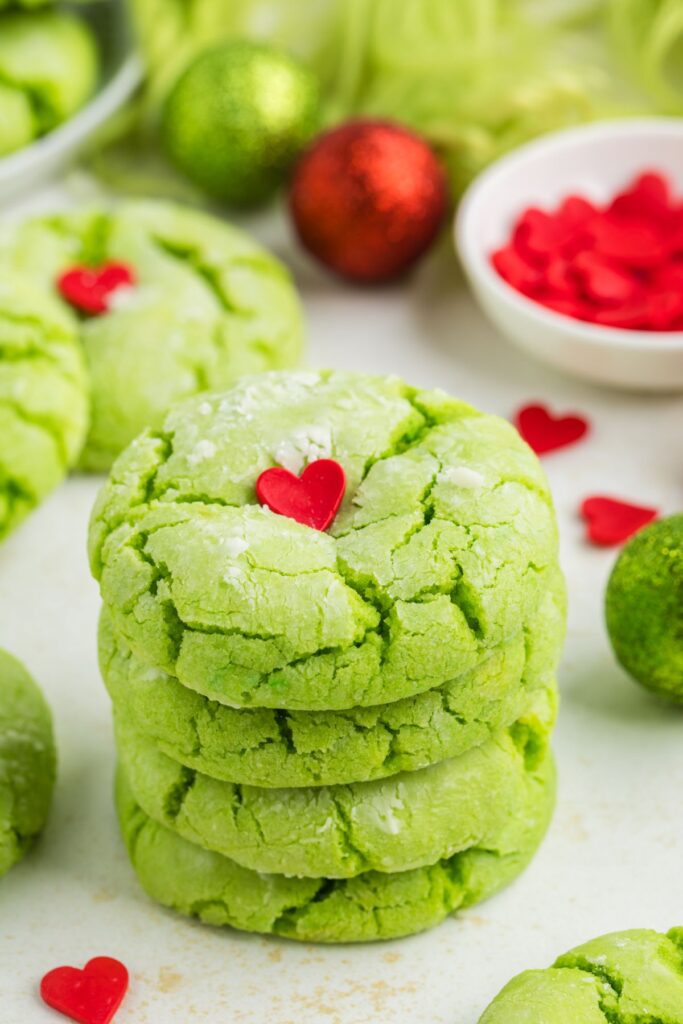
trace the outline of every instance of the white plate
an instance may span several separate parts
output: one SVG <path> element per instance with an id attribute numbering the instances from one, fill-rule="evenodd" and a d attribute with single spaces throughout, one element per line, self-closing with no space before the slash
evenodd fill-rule
<path id="1" fill-rule="evenodd" d="M 142 65 L 139 57 L 132 52 L 131 34 L 124 4 L 113 0 L 99 0 L 91 5 L 74 5 L 74 9 L 91 23 L 99 41 L 102 64 L 102 76 L 98 91 L 88 104 L 65 123 L 30 145 L 0 159 L 0 203 L 35 188 L 74 158 L 95 132 L 101 129 L 131 97 L 142 79 Z"/>
<path id="2" fill-rule="evenodd" d="M 516 291 L 500 277 L 490 263 L 490 254 L 505 242 L 517 217 L 529 204 L 551 209 L 569 194 L 576 192 L 603 203 L 645 169 L 657 169 L 665 173 L 683 198 L 683 119 L 653 118 L 599 123 L 546 136 L 497 161 L 473 183 L 461 202 L 455 225 L 456 244 L 466 274 L 484 310 L 507 339 L 547 363 L 569 373 L 602 384 L 642 390 L 683 390 L 683 332 L 657 332 L 622 330 L 585 323 L 549 310 Z"/>

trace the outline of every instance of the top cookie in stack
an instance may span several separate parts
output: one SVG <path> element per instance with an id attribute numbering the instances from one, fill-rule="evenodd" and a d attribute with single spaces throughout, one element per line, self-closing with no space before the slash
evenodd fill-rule
<path id="1" fill-rule="evenodd" d="M 437 391 L 419 391 L 398 380 L 332 372 L 274 373 L 246 379 L 227 393 L 197 399 L 173 409 L 161 430 L 142 434 L 119 459 L 93 513 L 89 552 L 105 605 L 100 644 L 103 673 L 114 702 L 122 770 L 118 796 L 122 823 L 138 873 L 156 899 L 216 923 L 329 941 L 388 937 L 427 927 L 458 906 L 482 897 L 521 870 L 541 839 L 552 804 L 552 762 L 547 743 L 554 719 L 554 671 L 563 631 L 564 601 L 552 504 L 538 461 L 510 425 Z M 344 498 L 326 531 L 307 524 L 296 486 L 278 502 L 264 497 L 263 474 L 277 466 L 296 474 L 320 461 L 345 478 Z M 323 848 L 327 832 L 347 839 L 367 814 L 355 855 L 292 856 L 291 846 Z M 519 788 L 491 798 L 497 822 L 480 813 L 499 781 L 517 774 Z M 448 829 L 413 812 L 431 794 Z M 322 478 L 304 498 L 320 503 L 333 500 Z M 246 838 L 259 814 L 269 823 L 257 841 Z M 230 826 L 217 824 L 238 801 L 243 813 Z M 325 786 L 332 786 L 332 811 L 320 817 Z M 389 839 L 382 845 L 368 838 L 377 822 Z M 283 787 L 301 788 L 307 811 Z M 412 841 L 435 828 L 433 843 Z M 473 750 L 487 765 L 474 768 Z M 240 909 L 228 895 L 240 892 Z"/>

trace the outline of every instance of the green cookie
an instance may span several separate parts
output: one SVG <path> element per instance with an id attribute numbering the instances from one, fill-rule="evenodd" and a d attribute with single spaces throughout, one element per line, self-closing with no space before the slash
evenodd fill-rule
<path id="1" fill-rule="evenodd" d="M 0 877 L 26 854 L 45 825 L 51 802 L 56 770 L 56 759 L 50 711 L 39 689 L 22 665 L 7 653 L 0 650 Z"/>
<path id="2" fill-rule="evenodd" d="M 498 836 L 525 800 L 530 778 L 548 758 L 549 735 L 554 721 L 555 695 L 541 693 L 522 720 L 485 743 L 459 756 L 416 772 L 402 773 L 386 780 L 331 787 L 288 789 L 267 789 L 220 782 L 177 763 L 156 749 L 154 744 L 118 721 L 116 733 L 120 761 L 137 803 L 153 819 L 193 843 L 223 855 L 254 871 L 304 877 L 348 878 L 370 870 L 392 873 L 429 865 L 474 845 L 485 847 Z"/>
<path id="3" fill-rule="evenodd" d="M 73 115 L 86 101 L 94 90 L 97 80 L 99 59 L 95 39 L 88 25 L 73 15 L 61 11 L 47 10 L 38 12 L 14 11 L 0 13 L 0 156 L 13 152 L 53 129 Z M 0 8 L 6 5 L 0 0 Z"/>
<path id="4" fill-rule="evenodd" d="M 118 779 L 117 800 L 121 827 L 133 866 L 149 897 L 184 914 L 198 917 L 206 923 L 314 942 L 359 942 L 401 937 L 432 927 L 456 910 L 484 899 L 513 879 L 529 863 L 546 830 L 554 802 L 554 771 L 551 757 L 532 775 L 520 806 L 510 814 L 504 828 L 483 847 L 475 845 L 433 865 L 390 875 L 370 871 L 347 880 L 316 878 L 289 879 L 280 874 L 262 874 L 243 867 L 224 856 L 207 851 L 151 820 L 136 804 L 122 771 Z"/>
<path id="5" fill-rule="evenodd" d="M 609 578 L 605 601 L 607 627 L 616 656 L 624 668 L 645 687 L 673 701 L 683 703 L 683 513 L 653 523 L 636 534 L 622 550 Z"/>
<path id="6" fill-rule="evenodd" d="M 478 667 L 436 689 L 386 705 L 335 712 L 307 712 L 265 709 L 235 709 L 213 702 L 178 683 L 177 679 L 143 665 L 122 642 L 116 642 L 105 610 L 101 618 L 99 647 L 102 673 L 119 721 L 150 738 L 163 753 L 189 768 L 218 779 L 266 787 L 293 787 L 328 785 L 384 778 L 402 771 L 413 771 L 462 753 L 488 740 L 495 733 L 510 726 L 529 706 L 538 688 L 546 690 L 555 670 L 564 624 L 564 599 L 548 592 L 546 606 L 536 623 L 495 652 Z"/>
<path id="7" fill-rule="evenodd" d="M 551 969 L 524 972 L 509 983 L 480 1018 L 480 1024 L 602 1024 L 683 1024 L 683 928 L 675 928 L 666 935 L 646 930 L 634 930 L 603 936 L 573 950 L 559 959 Z"/>
<path id="8" fill-rule="evenodd" d="M 0 539 L 6 536 L 63 478 L 78 456 L 86 433 L 88 403 L 86 377 L 75 325 L 69 314 L 51 297 L 28 286 L 24 281 L 0 276 Z"/>
<path id="9" fill-rule="evenodd" d="M 166 412 L 173 403 L 204 390 L 226 388 L 241 375 L 296 364 L 302 349 L 302 324 L 298 300 L 286 268 L 245 234 L 209 215 L 170 204 L 149 201 L 126 203 L 111 211 L 72 211 L 34 219 L 0 234 L 0 268 L 9 267 L 30 277 L 51 293 L 60 274 L 73 265 L 100 266 L 110 261 L 125 263 L 134 273 L 138 285 L 115 294 L 108 312 L 82 319 L 80 333 L 91 378 L 92 424 L 82 461 L 84 469 L 107 469 L 115 457 L 145 426 L 160 427 Z"/>
<path id="10" fill-rule="evenodd" d="M 545 571 L 557 566 L 557 533 L 551 498 L 539 462 L 509 423 L 480 413 L 441 392 L 419 392 L 398 380 L 332 372 L 271 373 L 242 381 L 230 392 L 191 401 L 171 411 L 161 431 L 140 436 L 117 462 L 93 512 L 90 536 L 91 564 L 118 633 L 144 663 L 175 675 L 182 683 L 226 704 L 313 710 L 369 706 L 424 692 L 472 669 L 518 631 L 530 608 L 537 607 L 546 587 Z M 261 472 L 277 463 L 295 471 L 325 455 L 339 460 L 348 478 L 345 499 L 330 532 L 320 532 L 258 505 L 254 488 Z"/>

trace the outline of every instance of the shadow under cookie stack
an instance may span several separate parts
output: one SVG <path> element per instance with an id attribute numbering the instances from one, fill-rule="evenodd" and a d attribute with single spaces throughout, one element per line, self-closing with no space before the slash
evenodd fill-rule
<path id="1" fill-rule="evenodd" d="M 555 670 L 564 631 L 565 608 L 553 506 L 539 462 L 510 425 L 437 391 L 419 392 L 398 380 L 332 372 L 279 372 L 246 379 L 227 393 L 194 399 L 170 412 L 161 431 L 143 433 L 119 458 L 92 514 L 89 555 L 104 601 L 100 632 L 100 666 L 113 703 L 118 752 L 117 803 L 122 832 L 140 882 L 154 900 L 211 924 L 319 942 L 371 941 L 407 935 L 435 925 L 452 912 L 486 898 L 522 871 L 542 841 L 554 804 L 554 772 L 550 741 L 556 708 Z M 292 511 L 259 503 L 257 482 L 276 465 L 296 474 L 321 460 L 333 460 L 346 476 L 344 499 L 327 530 L 294 519 L 304 500 L 326 500 L 290 478 Z"/>

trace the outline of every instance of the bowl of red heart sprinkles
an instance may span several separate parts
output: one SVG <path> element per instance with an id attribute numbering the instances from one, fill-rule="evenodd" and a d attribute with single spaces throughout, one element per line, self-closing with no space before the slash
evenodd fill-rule
<path id="1" fill-rule="evenodd" d="M 641 390 L 677 390 L 683 388 L 683 119 L 653 118 L 598 123 L 545 136 L 500 160 L 474 182 L 460 204 L 455 224 L 456 243 L 465 272 L 482 307 L 506 338 L 541 360 L 571 374 L 603 384 Z"/>

